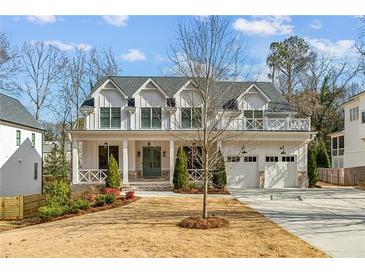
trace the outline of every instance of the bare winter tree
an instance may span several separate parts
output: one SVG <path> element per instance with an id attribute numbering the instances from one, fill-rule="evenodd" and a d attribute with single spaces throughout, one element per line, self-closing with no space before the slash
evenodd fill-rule
<path id="1" fill-rule="evenodd" d="M 181 114 L 191 116 L 192 126 L 196 130 L 186 131 L 176 137 L 184 144 L 198 143 L 201 148 L 201 153 L 194 154 L 200 162 L 203 171 L 202 178 L 204 185 L 203 212 L 203 218 L 208 218 L 207 202 L 208 184 L 212 177 L 212 172 L 215 168 L 220 158 L 217 146 L 221 141 L 227 139 L 231 123 L 237 114 L 236 103 L 233 98 L 239 88 L 235 81 L 239 76 L 243 61 L 242 55 L 241 40 L 231 29 L 231 23 L 229 19 L 219 16 L 210 16 L 203 20 L 195 18 L 187 21 L 181 21 L 178 25 L 176 42 L 170 45 L 169 58 L 173 65 L 173 69 L 175 74 L 185 77 L 191 84 L 186 88 L 191 90 L 185 94 L 185 99 L 191 107 L 189 111 L 178 105 Z M 175 128 L 185 128 L 180 119 L 175 119 Z"/>
<path id="2" fill-rule="evenodd" d="M 62 78 L 62 71 L 66 68 L 67 60 L 63 53 L 57 48 L 51 45 L 46 45 L 44 42 L 34 41 L 32 42 L 28 42 L 23 45 L 21 56 L 22 76 L 23 82 L 17 85 L 17 89 L 28 97 L 35 108 L 35 119 L 39 121 L 41 112 L 44 108 L 49 106 L 49 100 L 54 92 L 56 86 Z"/>
<path id="3" fill-rule="evenodd" d="M 14 87 L 13 85 L 14 83 L 13 81 L 15 74 L 19 69 L 19 56 L 18 52 L 16 48 L 12 46 L 6 34 L 0 32 L 0 88 L 6 91 L 12 92 Z"/>

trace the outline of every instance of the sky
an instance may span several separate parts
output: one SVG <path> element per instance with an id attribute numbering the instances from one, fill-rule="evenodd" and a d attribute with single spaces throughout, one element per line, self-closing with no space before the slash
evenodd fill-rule
<path id="1" fill-rule="evenodd" d="M 5 32 L 13 43 L 20 47 L 24 42 L 34 40 L 42 40 L 54 45 L 71 55 L 76 48 L 80 48 L 84 50 L 89 50 L 93 47 L 102 48 L 112 48 L 116 55 L 121 69 L 121 75 L 143 75 L 158 76 L 165 75 L 169 72 L 170 66 L 167 56 L 169 45 L 176 37 L 176 29 L 179 18 L 178 16 L 0 16 L 0 32 Z M 306 39 L 310 45 L 320 51 L 335 55 L 339 57 L 355 58 L 355 47 L 360 31 L 359 19 L 354 16 L 232 16 L 232 29 L 242 35 L 244 42 L 247 65 L 252 69 L 251 78 L 263 81 L 267 80 L 267 69 L 265 65 L 265 61 L 269 51 L 270 44 L 275 41 L 281 41 L 292 35 L 297 35 Z"/>

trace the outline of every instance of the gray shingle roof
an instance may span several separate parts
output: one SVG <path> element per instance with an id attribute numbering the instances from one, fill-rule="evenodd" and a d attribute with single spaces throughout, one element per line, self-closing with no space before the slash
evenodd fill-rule
<path id="1" fill-rule="evenodd" d="M 42 127 L 36 120 L 32 115 L 18 100 L 14 98 L 1 93 L 0 94 L 0 120 L 2 120 L 22 125 L 34 128 L 41 129 L 42 129 Z"/>
<path id="2" fill-rule="evenodd" d="M 126 96 L 131 97 L 150 77 L 170 98 L 187 83 L 187 79 L 184 77 L 171 77 L 139 76 L 111 76 L 102 78 L 94 87 L 91 93 L 92 93 L 96 90 L 109 78 L 124 92 Z M 269 97 L 271 101 L 269 104 L 269 111 L 277 112 L 284 111 L 293 111 L 293 109 L 271 82 L 233 82 L 223 81 L 217 84 L 217 92 L 224 90 L 229 90 L 229 92 L 225 92 L 224 101 L 221 105 L 226 105 L 233 101 L 254 83 Z M 83 103 L 83 106 L 92 106 L 94 101 L 90 98 Z"/>

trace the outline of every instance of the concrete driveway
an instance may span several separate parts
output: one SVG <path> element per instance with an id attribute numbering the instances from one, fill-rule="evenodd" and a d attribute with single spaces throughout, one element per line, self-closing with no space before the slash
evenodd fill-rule
<path id="1" fill-rule="evenodd" d="M 230 189 L 232 195 L 240 201 L 247 204 L 286 229 L 309 243 L 325 252 L 332 257 L 365 257 L 365 191 L 354 189 L 325 189 L 274 189 L 270 190 L 266 189 L 254 190 Z"/>

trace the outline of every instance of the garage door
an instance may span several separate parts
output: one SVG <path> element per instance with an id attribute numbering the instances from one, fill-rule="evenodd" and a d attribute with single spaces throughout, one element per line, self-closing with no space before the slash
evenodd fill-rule
<path id="1" fill-rule="evenodd" d="M 258 156 L 246 156 L 244 157 L 227 157 L 226 167 L 227 173 L 227 183 L 228 187 L 235 188 L 259 188 L 258 161 Z"/>
<path id="2" fill-rule="evenodd" d="M 297 165 L 295 156 L 265 156 L 265 188 L 292 188 L 297 187 Z"/>

